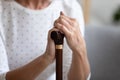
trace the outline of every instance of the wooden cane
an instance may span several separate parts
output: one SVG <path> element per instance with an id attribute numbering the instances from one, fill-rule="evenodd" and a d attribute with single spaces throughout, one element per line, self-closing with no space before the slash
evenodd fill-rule
<path id="1" fill-rule="evenodd" d="M 64 33 L 63 35 L 62 33 L 58 31 L 54 31 L 52 32 L 51 33 L 51 37 L 54 41 L 55 43 L 55 47 L 56 61 L 56 80 L 62 80 L 62 59 L 63 47 L 63 43 L 64 39 L 63 41 L 64 37 Z"/>

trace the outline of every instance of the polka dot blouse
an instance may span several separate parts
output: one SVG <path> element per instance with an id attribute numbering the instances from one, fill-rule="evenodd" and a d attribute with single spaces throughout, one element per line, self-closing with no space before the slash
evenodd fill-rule
<path id="1" fill-rule="evenodd" d="M 9 1 L 0 0 L 0 80 L 5 80 L 6 73 L 10 71 L 11 70 L 15 69 L 24 65 L 35 59 L 37 57 L 43 54 L 46 48 L 47 40 L 47 36 L 48 32 L 53 26 L 54 21 L 59 17 L 60 13 L 60 11 L 62 11 L 67 15 L 71 17 L 75 18 L 79 21 L 82 34 L 84 33 L 84 24 L 82 12 L 80 7 L 76 0 L 70 0 L 72 1 L 66 0 L 53 0 L 51 4 L 46 8 L 41 10 L 32 10 L 24 7 L 13 0 L 13 1 L 7 0 Z M 63 80 L 67 80 L 67 74 L 69 70 L 71 64 L 71 60 L 72 54 L 71 56 L 71 51 L 65 42 L 64 46 L 63 55 L 64 56 L 63 59 Z M 36 80 L 55 80 L 55 63 L 52 64 L 39 75 Z"/>

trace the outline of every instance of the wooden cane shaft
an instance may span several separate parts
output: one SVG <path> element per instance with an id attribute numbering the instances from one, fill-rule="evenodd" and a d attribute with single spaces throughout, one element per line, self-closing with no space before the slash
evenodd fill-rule
<path id="1" fill-rule="evenodd" d="M 62 80 L 62 54 L 63 50 L 61 49 L 56 49 L 56 80 Z"/>

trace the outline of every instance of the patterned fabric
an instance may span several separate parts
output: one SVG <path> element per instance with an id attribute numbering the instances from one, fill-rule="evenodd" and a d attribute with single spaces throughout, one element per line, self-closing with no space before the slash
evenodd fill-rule
<path id="1" fill-rule="evenodd" d="M 5 80 L 5 76 L 7 71 L 9 71 L 8 62 L 6 53 L 5 48 L 1 37 L 1 33 L 0 36 L 0 80 Z"/>
<path id="2" fill-rule="evenodd" d="M 0 27 L 1 36 L 0 39 L 0 80 L 5 80 L 4 75 L 5 77 L 6 72 L 8 72 L 10 67 L 10 70 L 12 70 L 22 66 L 28 63 L 33 60 L 37 57 L 43 54 L 46 48 L 47 40 L 47 34 L 49 30 L 53 27 L 54 20 L 58 18 L 60 13 L 60 11 L 62 11 L 69 16 L 75 18 L 79 21 L 82 34 L 84 33 L 84 24 L 82 12 L 80 7 L 78 3 L 74 0 L 68 2 L 68 0 L 64 1 L 62 0 L 53 0 L 51 4 L 46 8 L 41 10 L 32 10 L 24 7 L 14 1 L 2 1 L 2 7 L 3 11 L 1 11 L 0 16 L 2 17 L 0 22 L 3 24 Z M 63 79 L 66 80 L 67 80 L 67 74 L 69 70 L 71 62 L 71 58 L 72 56 L 71 51 L 65 42 L 63 54 L 64 55 L 63 64 Z M 55 63 L 54 63 L 48 67 L 36 80 L 48 80 L 55 71 Z"/>

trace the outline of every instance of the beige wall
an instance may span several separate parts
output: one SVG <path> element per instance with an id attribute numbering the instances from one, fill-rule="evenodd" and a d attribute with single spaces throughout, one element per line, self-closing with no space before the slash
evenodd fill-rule
<path id="1" fill-rule="evenodd" d="M 106 24 L 111 24 L 112 20 L 112 16 L 114 11 L 115 11 L 118 6 L 120 6 L 120 0 L 90 0 L 92 1 L 91 4 L 91 19 L 92 17 L 97 19 L 102 22 L 99 23 Z"/>
<path id="2" fill-rule="evenodd" d="M 120 7 L 120 0 L 89 0 L 91 1 L 90 12 L 90 22 L 88 23 L 95 25 L 93 24 L 98 25 L 96 24 L 101 25 L 108 25 L 109 24 L 110 25 L 112 21 L 112 17 L 113 13 L 116 9 L 119 5 Z M 82 3 L 83 0 L 77 0 L 81 3 Z"/>

